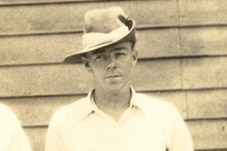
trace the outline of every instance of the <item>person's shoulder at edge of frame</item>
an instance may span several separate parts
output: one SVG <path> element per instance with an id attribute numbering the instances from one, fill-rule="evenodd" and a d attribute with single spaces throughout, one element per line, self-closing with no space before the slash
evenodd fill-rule
<path id="1" fill-rule="evenodd" d="M 18 129 L 18 128 L 20 129 L 21 128 L 21 124 L 18 118 L 11 108 L 5 104 L 1 103 L 0 104 L 0 120 L 1 128 L 6 127 L 8 127 L 8 130 L 10 127 L 11 131 L 13 129 Z"/>
<path id="2" fill-rule="evenodd" d="M 14 113 L 10 108 L 10 107 L 7 106 L 7 105 L 0 103 L 0 116 L 2 117 L 6 117 L 4 116 L 10 117 L 7 121 L 13 118 L 16 119 L 16 117 Z"/>

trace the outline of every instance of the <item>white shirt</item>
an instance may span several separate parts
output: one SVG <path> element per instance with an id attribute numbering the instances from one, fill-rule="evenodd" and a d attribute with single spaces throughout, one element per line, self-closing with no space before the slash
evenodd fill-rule
<path id="1" fill-rule="evenodd" d="M 28 140 L 19 122 L 13 113 L 9 108 L 4 105 L 0 105 L 0 151 L 31 151 L 30 145 Z"/>
<path id="2" fill-rule="evenodd" d="M 125 111 L 120 120 L 116 122 L 110 117 L 99 109 L 92 100 L 92 93 L 90 92 L 87 97 L 79 100 L 71 104 L 64 107 L 55 113 L 50 123 L 46 141 L 46 146 L 45 151 L 167 151 L 165 150 L 174 151 L 194 151 L 190 134 L 177 110 L 169 103 L 147 96 L 137 93 L 132 90 L 131 104 L 129 108 Z"/>

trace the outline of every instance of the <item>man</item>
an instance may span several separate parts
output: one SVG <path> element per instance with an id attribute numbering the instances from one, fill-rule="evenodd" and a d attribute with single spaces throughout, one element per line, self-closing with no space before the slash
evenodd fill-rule
<path id="1" fill-rule="evenodd" d="M 67 63 L 74 63 L 82 60 L 87 70 L 93 75 L 94 83 L 94 88 L 89 92 L 88 96 L 64 107 L 57 112 L 51 120 L 47 136 L 46 145 L 46 151 L 167 151 L 192 151 L 193 149 L 190 135 L 181 117 L 174 107 L 168 103 L 154 98 L 137 93 L 130 85 L 129 79 L 132 76 L 131 71 L 135 66 L 137 62 L 137 51 L 133 49 L 136 42 L 135 29 L 135 21 L 127 17 L 121 8 L 117 7 L 90 11 L 85 16 L 85 20 L 83 40 L 83 44 L 84 50 L 75 53 L 66 57 L 64 61 Z"/>
<path id="2" fill-rule="evenodd" d="M 31 151 L 29 142 L 22 128 L 21 127 L 19 122 L 13 113 L 7 106 L 0 104 L 0 151 Z"/>

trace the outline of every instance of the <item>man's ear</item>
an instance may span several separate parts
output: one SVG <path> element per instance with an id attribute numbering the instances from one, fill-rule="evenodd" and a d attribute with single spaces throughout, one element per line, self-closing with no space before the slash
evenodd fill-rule
<path id="1" fill-rule="evenodd" d="M 89 59 L 85 56 L 82 56 L 81 58 L 86 69 L 90 72 L 92 72 L 92 70 L 89 63 Z"/>
<path id="2" fill-rule="evenodd" d="M 133 50 L 132 53 L 132 61 L 134 67 L 137 63 L 138 57 L 138 51 L 137 50 Z"/>

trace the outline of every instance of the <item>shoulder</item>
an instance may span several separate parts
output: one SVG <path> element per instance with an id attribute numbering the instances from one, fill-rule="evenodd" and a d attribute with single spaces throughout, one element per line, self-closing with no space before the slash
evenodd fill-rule
<path id="1" fill-rule="evenodd" d="M 145 108 L 155 108 L 159 107 L 157 108 L 162 109 L 166 108 L 164 109 L 170 108 L 168 109 L 173 110 L 175 108 L 173 104 L 166 100 L 162 99 L 160 99 L 151 95 L 148 95 L 140 93 L 136 93 L 135 96 L 136 100 L 138 100 L 139 104 Z"/>
<path id="2" fill-rule="evenodd" d="M 84 98 L 78 100 L 74 102 L 62 107 L 54 113 L 54 114 L 51 120 L 51 124 L 56 124 L 61 125 L 61 124 L 65 125 L 66 123 L 70 124 L 71 123 L 75 123 L 79 121 L 85 117 L 85 116 L 89 114 L 89 101 L 88 97 L 84 97 Z"/>
<path id="3" fill-rule="evenodd" d="M 140 105 L 147 118 L 150 122 L 154 124 L 155 123 L 158 127 L 162 127 L 163 130 L 167 133 L 169 133 L 173 128 L 174 127 L 180 123 L 181 123 L 182 126 L 183 120 L 183 119 L 176 107 L 171 103 L 168 101 L 161 99 L 157 98 L 153 96 L 141 94 L 137 94 L 140 102 Z"/>
<path id="4" fill-rule="evenodd" d="M 1 104 L 0 105 L 0 111 L 1 115 L 3 113 L 10 113 L 12 111 L 8 108 L 10 107 L 5 106 L 7 105 Z"/>
<path id="5" fill-rule="evenodd" d="M 17 118 L 15 114 L 13 112 L 8 106 L 1 104 L 0 105 L 0 131 L 1 131 L 0 133 L 4 134 L 6 137 L 6 135 L 10 136 L 14 131 L 18 131 L 19 130 L 20 132 L 21 127 L 20 122 Z M 4 131 L 6 132 L 3 132 Z"/>
<path id="6" fill-rule="evenodd" d="M 146 113 L 151 114 L 162 117 L 166 117 L 175 116 L 177 113 L 178 115 L 178 110 L 176 108 L 173 104 L 166 100 L 160 99 L 151 95 L 147 95 L 139 93 L 136 93 L 135 96 L 136 100 L 141 108 L 146 112 Z"/>
<path id="7" fill-rule="evenodd" d="M 0 121 L 3 122 L 4 121 L 6 123 L 13 123 L 11 122 L 15 123 L 18 122 L 16 117 L 13 112 L 8 106 L 1 104 L 0 105 Z"/>

